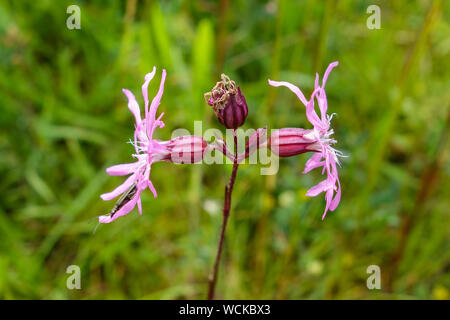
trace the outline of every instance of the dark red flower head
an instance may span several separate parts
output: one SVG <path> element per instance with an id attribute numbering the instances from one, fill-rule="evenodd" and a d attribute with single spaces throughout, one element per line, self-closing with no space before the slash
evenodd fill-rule
<path id="1" fill-rule="evenodd" d="M 240 88 L 236 86 L 234 81 L 224 74 L 222 74 L 220 82 L 217 82 L 211 92 L 205 93 L 205 99 L 208 104 L 213 107 L 215 113 L 220 123 L 229 129 L 235 129 L 244 124 L 248 113 L 248 108 L 244 97 L 241 92 Z"/>

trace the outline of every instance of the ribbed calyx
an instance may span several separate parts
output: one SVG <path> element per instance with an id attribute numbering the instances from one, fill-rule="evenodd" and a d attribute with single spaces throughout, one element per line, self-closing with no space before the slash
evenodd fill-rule
<path id="1" fill-rule="evenodd" d="M 281 157 L 289 157 L 308 152 L 313 151 L 318 152 L 321 150 L 313 130 L 309 130 L 297 128 L 284 128 L 274 131 L 270 136 L 268 144 L 271 151 Z"/>

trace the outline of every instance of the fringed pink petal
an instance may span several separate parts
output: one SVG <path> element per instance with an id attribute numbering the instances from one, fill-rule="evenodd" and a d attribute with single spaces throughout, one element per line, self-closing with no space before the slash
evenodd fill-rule
<path id="1" fill-rule="evenodd" d="M 143 85 L 142 86 L 142 94 L 144 99 L 145 107 L 145 115 L 147 118 L 148 112 L 149 101 L 148 96 L 148 87 L 150 82 L 153 78 L 156 72 L 156 68 L 154 65 L 152 72 L 145 75 L 145 81 Z"/>
<path id="2" fill-rule="evenodd" d="M 322 155 L 319 151 L 318 153 L 314 153 L 312 157 L 306 162 L 305 167 L 303 171 L 303 174 L 305 174 L 318 167 L 324 166 L 325 164 L 325 162 L 323 161 L 319 161 L 322 159 Z"/>
<path id="3" fill-rule="evenodd" d="M 337 182 L 337 189 L 335 197 L 333 199 L 330 204 L 330 210 L 333 211 L 335 210 L 339 203 L 341 198 L 341 188 L 340 181 L 338 177 L 338 173 L 337 169 L 336 164 L 334 161 L 331 166 L 332 168 L 332 173 L 334 180 L 334 182 L 335 186 Z"/>
<path id="4" fill-rule="evenodd" d="M 124 93 L 128 100 L 128 107 L 134 116 L 135 117 L 136 125 L 138 125 L 141 121 L 140 109 L 135 97 L 132 92 L 127 89 L 122 89 L 123 93 Z"/>
<path id="5" fill-rule="evenodd" d="M 114 176 L 121 176 L 130 174 L 136 171 L 139 166 L 139 162 L 135 162 L 133 163 L 121 164 L 112 166 L 107 168 L 106 171 L 109 175 Z"/>
<path id="6" fill-rule="evenodd" d="M 322 124 L 326 119 L 326 114 L 327 108 L 325 92 L 320 86 L 319 83 L 319 75 L 320 74 L 316 73 L 314 88 L 315 88 L 314 92 L 311 97 L 311 101 L 313 100 L 315 95 L 318 102 L 319 108 L 321 112 L 321 117 L 320 117 Z M 323 125 L 319 122 L 316 126 L 321 126 Z"/>
<path id="7" fill-rule="evenodd" d="M 115 165 L 107 168 L 106 171 L 109 175 L 114 176 L 121 176 L 130 174 L 136 171 L 136 170 L 139 166 L 139 162 L 133 162 L 135 163 L 130 163 Z"/>
<path id="8" fill-rule="evenodd" d="M 100 196 L 102 200 L 107 201 L 115 198 L 129 189 L 135 181 L 136 179 L 136 174 L 133 174 L 125 180 L 122 184 L 117 187 L 112 191 L 108 193 L 105 193 Z"/>
<path id="9" fill-rule="evenodd" d="M 310 100 L 306 105 L 306 116 L 309 122 L 315 127 L 316 127 L 321 125 L 321 121 L 317 114 L 315 110 L 315 106 L 314 99 L 315 95 L 319 92 L 316 90 L 315 90 L 312 95 Z"/>
<path id="10" fill-rule="evenodd" d="M 116 219 L 113 219 L 109 216 L 111 215 L 102 215 L 98 217 L 99 221 L 99 223 L 109 223 Z"/>
<path id="11" fill-rule="evenodd" d="M 282 86 L 289 88 L 294 94 L 296 94 L 300 101 L 306 106 L 308 102 L 305 97 L 304 95 L 298 87 L 288 82 L 282 81 L 274 81 L 269 79 L 268 82 L 271 86 L 277 87 Z"/>
<path id="12" fill-rule="evenodd" d="M 139 174 L 139 181 L 137 184 L 137 188 L 140 190 L 144 190 L 147 186 L 147 182 L 149 175 L 146 173 L 149 172 L 149 165 L 147 164 L 145 169 L 142 173 L 142 170 Z"/>
<path id="13" fill-rule="evenodd" d="M 142 207 L 141 198 L 139 198 L 137 202 L 138 210 L 140 215 L 142 215 Z"/>
<path id="14" fill-rule="evenodd" d="M 149 133 L 149 137 L 153 137 L 154 132 L 157 127 L 162 128 L 166 125 L 164 123 L 161 119 L 165 113 L 163 111 L 156 120 L 152 123 L 152 127 L 150 128 L 148 128 Z"/>
<path id="15" fill-rule="evenodd" d="M 149 113 L 147 117 L 147 122 L 148 120 L 147 127 L 147 132 L 149 136 L 150 138 L 151 136 L 150 132 L 153 127 L 153 123 L 155 122 L 156 112 L 161 100 L 164 90 L 164 85 L 166 77 L 166 71 L 167 70 L 163 69 L 162 74 L 162 76 L 159 89 L 156 95 L 153 99 L 150 106 Z"/>
<path id="16" fill-rule="evenodd" d="M 332 200 L 333 195 L 333 191 L 332 189 L 328 189 L 325 196 L 326 204 L 323 215 L 322 214 L 322 219 L 323 221 L 325 217 L 328 210 L 329 210 L 330 204 Z"/>
<path id="17" fill-rule="evenodd" d="M 306 196 L 308 196 L 312 197 L 316 196 L 329 188 L 328 182 L 327 180 L 323 180 L 318 184 L 314 186 L 307 191 Z"/>
<path id="18" fill-rule="evenodd" d="M 157 197 L 157 193 L 156 190 L 153 185 L 151 181 L 152 180 L 148 180 L 148 186 L 149 188 L 152 192 L 154 196 L 155 199 Z"/>
<path id="19" fill-rule="evenodd" d="M 99 222 L 102 223 L 109 223 L 113 221 L 122 216 L 126 215 L 133 210 L 136 205 L 137 202 L 140 197 L 142 191 L 138 190 L 132 199 L 128 202 L 111 217 L 111 215 L 103 215 L 99 217 Z"/>
<path id="20" fill-rule="evenodd" d="M 325 90 L 321 89 L 319 92 L 318 96 L 317 94 L 317 99 L 319 107 L 321 113 L 321 117 L 322 125 L 324 130 L 328 130 L 329 124 L 327 118 L 327 108 L 328 108 L 327 104 L 327 100 Z"/>
<path id="21" fill-rule="evenodd" d="M 330 73 L 334 67 L 338 66 L 339 63 L 336 61 L 334 62 L 332 62 L 327 68 L 324 74 L 324 76 L 322 82 L 322 89 L 324 89 L 326 82 Z"/>
<path id="22" fill-rule="evenodd" d="M 317 72 L 316 74 L 314 86 L 315 90 L 319 88 L 320 87 L 319 82 L 319 75 Z"/>
<path id="23" fill-rule="evenodd" d="M 330 204 L 330 208 L 328 208 L 332 211 L 334 211 L 337 207 L 340 202 L 341 196 L 341 187 L 339 179 L 337 179 L 338 188 L 335 196 L 331 202 Z"/>

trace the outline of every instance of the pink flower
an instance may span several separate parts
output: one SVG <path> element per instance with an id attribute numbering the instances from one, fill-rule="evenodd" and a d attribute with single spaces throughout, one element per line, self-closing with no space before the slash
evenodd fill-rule
<path id="1" fill-rule="evenodd" d="M 325 90 L 325 85 L 328 77 L 332 69 L 339 64 L 335 61 L 327 67 L 320 87 L 319 82 L 319 75 L 316 73 L 315 88 L 308 102 L 299 88 L 292 84 L 287 82 L 281 82 L 269 80 L 269 84 L 276 87 L 280 86 L 284 86 L 290 89 L 306 107 L 306 117 L 313 126 L 313 130 L 310 130 L 308 136 L 317 142 L 318 149 L 307 162 L 303 173 L 305 174 L 315 168 L 322 167 L 322 174 L 327 173 L 327 178 L 315 186 L 309 189 L 306 195 L 313 197 L 325 191 L 326 206 L 322 218 L 323 220 L 328 210 L 334 211 L 340 202 L 341 194 L 341 188 L 336 164 L 340 165 L 338 156 L 343 156 L 341 152 L 334 149 L 331 145 L 335 144 L 337 141 L 331 138 L 334 132 L 330 127 L 330 124 L 333 114 L 327 115 L 327 100 Z M 319 106 L 320 116 L 316 113 L 314 99 L 316 99 Z"/>
<path id="2" fill-rule="evenodd" d="M 164 124 L 161 120 L 163 112 L 156 119 L 156 112 L 161 100 L 164 89 L 164 84 L 166 76 L 166 71 L 162 70 L 162 76 L 160 86 L 157 94 L 149 106 L 148 91 L 148 86 L 155 74 L 156 68 L 154 67 L 152 72 L 146 75 L 144 84 L 142 86 L 142 93 L 145 105 L 145 117 L 142 119 L 139 105 L 134 96 L 129 90 L 123 88 L 123 92 L 128 100 L 128 107 L 134 116 L 136 125 L 133 144 L 136 153 L 132 155 L 137 161 L 133 163 L 121 164 L 110 167 L 106 169 L 108 174 L 121 176 L 126 175 L 130 175 L 125 182 L 112 191 L 101 195 L 102 200 L 110 200 L 120 195 L 122 195 L 113 208 L 110 214 L 99 216 L 99 223 L 109 223 L 121 216 L 125 215 L 132 211 L 137 204 L 140 214 L 142 214 L 141 200 L 140 197 L 142 192 L 148 187 L 152 192 L 154 197 L 158 197 L 156 191 L 150 179 L 151 167 L 153 163 L 161 161 L 167 161 L 175 163 L 191 163 L 196 162 L 202 159 L 208 145 L 202 137 L 194 136 L 184 136 L 173 139 L 169 141 L 164 141 L 153 139 L 154 132 L 157 127 L 163 128 Z"/>
<path id="3" fill-rule="evenodd" d="M 163 128 L 164 124 L 161 120 L 163 113 L 156 119 L 156 112 L 163 94 L 166 71 L 163 69 L 162 76 L 159 90 L 149 106 L 148 91 L 148 86 L 157 71 L 155 66 L 152 72 L 146 75 L 144 84 L 142 86 L 142 93 L 145 105 L 145 118 L 141 120 L 141 113 L 139 105 L 131 91 L 124 89 L 122 90 L 128 100 L 128 107 L 134 116 L 136 124 L 133 143 L 136 153 L 132 155 L 137 161 L 133 163 L 115 165 L 106 169 L 107 174 L 121 176 L 126 175 L 130 175 L 125 182 L 112 191 L 101 195 L 102 200 L 110 200 L 122 194 L 128 193 L 133 188 L 132 195 L 125 204 L 120 207 L 116 212 L 112 212 L 112 214 L 100 216 L 99 223 L 108 223 L 116 219 L 121 216 L 128 214 L 137 204 L 140 213 L 142 214 L 140 194 L 148 187 L 152 192 L 154 197 L 158 197 L 156 191 L 150 179 L 151 167 L 152 164 L 163 159 L 163 155 L 166 151 L 166 147 L 161 144 L 159 140 L 153 140 L 153 136 L 154 130 L 158 127 Z"/>

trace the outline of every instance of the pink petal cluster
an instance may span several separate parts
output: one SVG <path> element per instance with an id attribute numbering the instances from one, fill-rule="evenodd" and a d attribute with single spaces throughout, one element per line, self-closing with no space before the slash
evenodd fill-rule
<path id="1" fill-rule="evenodd" d="M 330 124 L 333 114 L 327 115 L 327 99 L 325 91 L 325 85 L 328 77 L 332 69 L 339 64 L 337 62 L 332 62 L 325 71 L 321 86 L 319 83 L 319 75 L 316 73 L 315 86 L 309 102 L 299 88 L 292 84 L 287 82 L 281 82 L 269 80 L 269 84 L 276 87 L 280 86 L 284 86 L 290 89 L 306 107 L 306 116 L 308 120 L 313 126 L 313 130 L 310 131 L 306 137 L 316 141 L 319 148 L 306 163 L 303 173 L 305 174 L 318 167 L 322 167 L 322 175 L 326 172 L 327 178 L 315 186 L 309 189 L 306 195 L 313 197 L 325 191 L 325 196 L 326 204 L 322 219 L 324 219 L 328 210 L 334 211 L 340 202 L 341 194 L 341 188 L 337 168 L 339 164 L 338 156 L 342 156 L 342 154 L 331 146 L 337 142 L 331 138 L 334 129 L 330 129 Z M 315 100 L 317 100 L 320 112 L 320 116 L 316 113 L 315 106 Z"/>
<path id="2" fill-rule="evenodd" d="M 156 72 L 156 67 L 154 67 L 152 72 L 146 75 L 144 84 L 142 86 L 142 93 L 145 105 L 145 118 L 141 119 L 141 113 L 139 105 L 135 97 L 132 92 L 126 89 L 122 90 L 128 100 L 128 107 L 134 116 L 136 124 L 133 143 L 136 153 L 132 155 L 137 161 L 133 163 L 121 164 L 110 167 L 106 169 L 107 173 L 113 176 L 117 176 L 130 175 L 125 182 L 112 191 L 101 195 L 102 200 L 110 200 L 127 191 L 135 182 L 137 190 L 133 197 L 121 208 L 113 215 L 104 215 L 99 217 L 99 223 L 108 223 L 116 219 L 121 216 L 128 214 L 137 204 L 140 213 L 142 214 L 140 194 L 148 187 L 152 192 L 154 197 L 158 197 L 156 191 L 150 179 L 151 166 L 154 162 L 161 161 L 166 151 L 166 147 L 158 140 L 153 139 L 154 130 L 158 127 L 163 128 L 164 124 L 161 120 L 163 113 L 156 119 L 156 112 L 161 100 L 164 89 L 164 84 L 166 76 L 166 71 L 162 70 L 162 76 L 160 86 L 157 94 L 149 106 L 148 91 L 148 87 Z"/>
<path id="3" fill-rule="evenodd" d="M 142 214 L 141 197 L 141 193 L 148 187 L 156 198 L 158 196 L 150 178 L 151 168 L 153 163 L 160 161 L 167 161 L 175 163 L 193 163 L 202 159 L 208 146 L 202 137 L 194 136 L 182 136 L 168 141 L 164 141 L 153 139 L 153 135 L 156 128 L 163 128 L 164 124 L 162 120 L 163 112 L 156 119 L 156 113 L 162 97 L 166 75 L 166 71 L 162 70 L 162 76 L 160 86 L 156 95 L 150 104 L 148 97 L 148 87 L 156 72 L 155 66 L 152 72 L 147 74 L 142 89 L 145 107 L 145 116 L 143 120 L 141 117 L 141 111 L 138 103 L 132 92 L 124 88 L 123 91 L 128 100 L 128 107 L 134 116 L 135 122 L 134 140 L 132 143 L 135 149 L 133 157 L 137 160 L 133 163 L 121 164 L 110 167 L 106 169 L 107 173 L 113 176 L 120 176 L 129 175 L 125 182 L 112 191 L 101 195 L 102 200 L 110 200 L 128 192 L 134 185 L 137 191 L 132 194 L 131 199 L 127 199 L 114 214 L 103 215 L 99 217 L 99 223 L 108 223 L 113 221 L 119 217 L 127 214 L 132 211 L 137 204 L 140 214 Z"/>

